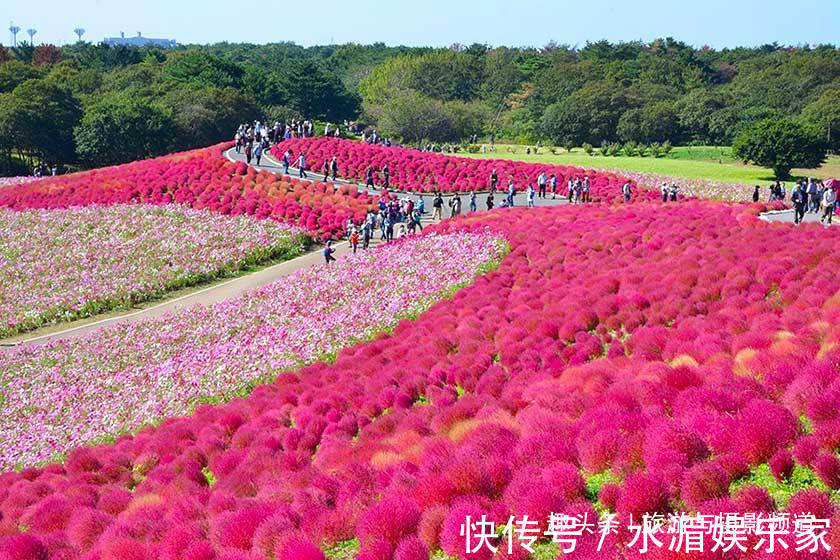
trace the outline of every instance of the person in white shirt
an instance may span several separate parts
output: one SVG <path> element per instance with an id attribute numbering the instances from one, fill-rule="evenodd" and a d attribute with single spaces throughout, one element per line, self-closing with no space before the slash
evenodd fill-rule
<path id="1" fill-rule="evenodd" d="M 822 199 L 823 210 L 823 214 L 820 221 L 824 223 L 827 219 L 827 225 L 831 224 L 836 201 L 836 194 L 833 188 L 825 188 Z"/>

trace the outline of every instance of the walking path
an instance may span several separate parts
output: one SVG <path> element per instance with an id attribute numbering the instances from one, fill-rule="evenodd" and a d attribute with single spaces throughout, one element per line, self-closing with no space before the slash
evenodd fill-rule
<path id="1" fill-rule="evenodd" d="M 794 210 L 789 210 L 765 212 L 759 215 L 760 219 L 771 222 L 783 222 L 793 224 L 795 215 Z M 817 213 L 813 213 L 807 212 L 804 217 L 804 223 L 820 223 L 820 217 L 823 215 L 821 211 Z M 831 225 L 837 225 L 838 216 L 834 215 Z"/>
<path id="2" fill-rule="evenodd" d="M 281 175 L 283 174 L 282 164 L 266 152 L 262 156 L 260 165 L 256 165 L 256 160 L 252 158 L 251 167 Z M 378 197 L 382 192 L 380 188 L 369 189 L 364 184 L 349 180 L 338 178 L 334 183 L 356 185 L 360 191 L 368 193 Z M 553 199 L 549 196 L 545 198 L 535 197 L 535 206 L 552 206 L 569 203 L 565 198 L 559 198 Z M 232 162 L 247 162 L 244 153 L 237 153 L 234 147 L 225 152 L 225 156 Z M 527 206 L 527 194 L 523 191 L 517 191 L 514 200 L 514 206 Z M 477 211 L 486 211 L 486 192 L 477 192 Z M 469 210 L 469 192 L 460 193 L 462 204 L 462 214 Z M 323 174 L 312 171 L 306 171 L 309 180 L 320 181 L 326 181 Z M 427 214 L 431 214 L 432 210 L 431 204 L 432 198 L 431 193 L 423 193 Z M 500 190 L 494 195 L 495 208 L 499 207 L 506 193 Z M 448 215 L 448 203 L 453 194 L 442 193 L 444 204 L 443 215 Z M 288 175 L 293 178 L 299 178 L 299 168 L 290 166 Z M 395 194 L 404 194 L 400 191 L 392 189 L 388 192 Z M 414 198 L 419 195 L 413 193 L 403 193 Z M 559 185 L 559 187 L 565 189 L 565 186 Z M 331 179 L 326 182 L 333 182 Z"/>

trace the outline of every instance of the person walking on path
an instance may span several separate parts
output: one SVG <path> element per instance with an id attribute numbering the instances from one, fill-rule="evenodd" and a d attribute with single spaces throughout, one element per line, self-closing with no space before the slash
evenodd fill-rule
<path id="1" fill-rule="evenodd" d="M 590 193 L 590 181 L 588 176 L 584 178 L 582 185 L 582 199 L 584 203 L 591 202 Z"/>
<path id="2" fill-rule="evenodd" d="M 425 203 L 424 199 L 422 195 L 418 195 L 418 199 L 416 207 L 419 212 L 421 215 L 425 214 Z"/>
<path id="3" fill-rule="evenodd" d="M 831 188 L 826 188 L 823 194 L 822 200 L 823 210 L 823 214 L 820 221 L 824 223 L 826 219 L 829 226 L 832 222 L 832 217 L 834 212 L 835 204 L 837 200 L 835 191 Z"/>
<path id="4" fill-rule="evenodd" d="M 541 198 L 545 198 L 546 195 L 547 179 L 545 172 L 541 172 L 537 178 L 538 188 L 539 189 L 538 196 Z"/>
<path id="5" fill-rule="evenodd" d="M 387 213 L 385 208 L 383 207 L 380 211 L 378 216 L 378 220 L 380 229 L 380 241 L 386 240 L 387 234 Z"/>
<path id="6" fill-rule="evenodd" d="M 416 227 L 420 227 L 419 228 L 421 232 L 423 231 L 423 227 L 421 221 L 421 214 L 418 208 L 415 208 L 415 209 L 411 217 Z"/>
<path id="7" fill-rule="evenodd" d="M 469 204 L 470 212 L 477 212 L 476 195 L 475 190 L 471 190 L 469 197 Z"/>
<path id="8" fill-rule="evenodd" d="M 494 196 L 493 192 L 489 192 L 487 197 L 486 200 L 486 206 L 488 211 L 493 209 L 494 205 Z"/>
<path id="9" fill-rule="evenodd" d="M 256 165 L 260 167 L 260 163 L 263 152 L 263 148 L 261 144 L 258 144 L 254 150 L 254 156 L 256 160 Z"/>
<path id="10" fill-rule="evenodd" d="M 301 153 L 298 159 L 299 175 L 300 178 L 308 178 L 308 177 L 305 171 L 306 163 L 305 153 L 301 152 Z"/>
<path id="11" fill-rule="evenodd" d="M 497 187 L 498 179 L 497 173 L 495 169 L 493 169 L 490 176 L 490 192 L 493 193 L 495 192 Z"/>
<path id="12" fill-rule="evenodd" d="M 527 207 L 531 208 L 534 207 L 535 190 L 534 189 L 531 185 L 527 185 Z"/>
<path id="13" fill-rule="evenodd" d="M 666 182 L 663 182 L 661 188 L 662 198 L 662 202 L 667 204 L 669 191 L 668 186 Z"/>
<path id="14" fill-rule="evenodd" d="M 552 174 L 550 178 L 550 186 L 552 193 L 552 200 L 556 199 L 557 189 L 557 184 L 558 184 L 556 175 Z"/>
<path id="15" fill-rule="evenodd" d="M 249 166 L 252 160 L 253 152 L 252 145 L 250 142 L 245 145 L 245 150 L 244 148 L 246 159 L 246 161 Z"/>
<path id="16" fill-rule="evenodd" d="M 757 184 L 754 189 L 753 195 L 752 199 L 754 203 L 759 201 L 760 193 L 760 188 Z"/>
<path id="17" fill-rule="evenodd" d="M 442 218 L 442 214 L 443 200 L 441 195 L 439 192 L 435 194 L 433 201 L 433 213 L 432 220 L 436 220 L 440 221 Z"/>
<path id="18" fill-rule="evenodd" d="M 363 249 L 369 249 L 370 241 L 372 237 L 373 230 L 373 226 L 370 221 L 366 221 L 363 227 Z"/>
<path id="19" fill-rule="evenodd" d="M 336 156 L 333 156 L 333 157 L 330 164 L 330 169 L 332 173 L 332 178 L 333 182 L 337 181 L 338 165 Z"/>
<path id="20" fill-rule="evenodd" d="M 394 237 L 394 220 L 390 216 L 386 216 L 386 242 L 393 241 Z"/>
<path id="21" fill-rule="evenodd" d="M 388 164 L 385 164 L 382 170 L 384 182 L 383 188 L 387 190 L 389 187 L 390 170 Z"/>
<path id="22" fill-rule="evenodd" d="M 677 201 L 678 192 L 678 188 L 676 184 L 672 182 L 670 189 L 670 201 L 675 202 Z"/>
<path id="23" fill-rule="evenodd" d="M 813 179 L 808 179 L 807 190 L 808 195 L 810 204 L 810 211 L 813 213 L 818 213 L 819 207 L 820 199 L 817 186 Z"/>
<path id="24" fill-rule="evenodd" d="M 322 166 L 321 173 L 322 173 L 324 182 L 330 181 L 329 180 L 329 164 L 328 160 L 325 159 Z"/>
<path id="25" fill-rule="evenodd" d="M 325 264 L 328 265 L 332 262 L 336 260 L 333 254 L 335 250 L 332 246 L 332 241 L 328 240 L 326 245 L 323 250 L 323 254 L 325 259 Z"/>
<path id="26" fill-rule="evenodd" d="M 449 218 L 453 218 L 460 213 L 460 198 L 457 192 L 449 199 L 448 204 L 450 211 Z M 455 208 L 457 204 L 457 209 Z"/>
<path id="27" fill-rule="evenodd" d="M 791 199 L 794 205 L 795 214 L 794 223 L 797 224 L 803 220 L 805 215 L 808 197 L 804 183 L 794 189 Z"/>
<path id="28" fill-rule="evenodd" d="M 354 226 L 350 235 L 350 241 L 352 248 L 353 254 L 356 254 L 359 241 L 359 236 L 358 232 Z"/>
<path id="29" fill-rule="evenodd" d="M 284 153 L 282 162 L 283 164 L 283 174 L 289 174 L 289 168 L 290 164 L 291 152 L 288 148 Z"/>
<path id="30" fill-rule="evenodd" d="M 509 179 L 508 183 L 507 196 L 507 202 L 508 207 L 514 207 L 514 198 L 516 190 L 512 179 Z"/>
<path id="31" fill-rule="evenodd" d="M 366 171 L 366 187 L 372 189 L 375 187 L 373 177 L 373 171 L 371 167 L 368 167 Z"/>

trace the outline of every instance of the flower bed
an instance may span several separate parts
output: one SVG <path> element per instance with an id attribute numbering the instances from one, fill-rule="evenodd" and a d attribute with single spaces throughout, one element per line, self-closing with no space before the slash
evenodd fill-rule
<path id="1" fill-rule="evenodd" d="M 71 452 L 65 464 L 0 475 L 0 535 L 0 549 L 109 560 L 120 558 L 324 558 L 319 548 L 358 539 L 361 559 L 422 558 L 440 548 L 453 557 L 488 559 L 488 554 L 466 555 L 459 527 L 470 514 L 504 522 L 509 514 L 545 520 L 549 512 L 617 513 L 622 523 L 647 511 L 691 510 L 705 513 L 781 511 L 833 518 L 828 543 L 838 546 L 840 518 L 828 489 L 840 487 L 840 377 L 840 281 L 838 277 L 840 229 L 763 223 L 741 207 L 692 202 L 664 208 L 650 205 L 516 209 L 445 221 L 439 231 L 499 231 L 509 240 L 512 250 L 497 269 L 387 336 L 342 351 L 333 364 L 316 363 L 222 406 L 201 406 L 189 417 L 172 419 L 115 443 Z M 594 552 L 598 534 L 580 537 L 577 555 L 582 558 L 636 558 L 623 533 L 608 536 L 602 553 Z M 680 558 L 666 549 L 650 554 L 656 558 Z M 824 550 L 806 557 L 827 560 Z"/>
<path id="2" fill-rule="evenodd" d="M 722 200 L 741 202 L 752 201 L 754 186 L 703 179 L 693 179 L 643 172 L 619 171 L 625 176 L 631 179 L 637 184 L 655 190 L 661 187 L 662 182 L 678 185 L 680 193 L 688 197 L 693 197 L 701 199 Z M 767 187 L 761 187 L 761 201 L 767 200 L 769 192 Z"/>
<path id="3" fill-rule="evenodd" d="M 302 229 L 246 217 L 226 217 L 206 211 L 199 211 L 173 204 L 165 206 L 133 205 L 96 206 L 63 210 L 38 210 L 16 211 L 0 208 L 0 275 L 5 281 L 0 284 L 0 337 L 40 327 L 49 323 L 85 317 L 150 299 L 165 292 L 225 275 L 272 258 L 289 257 L 302 253 L 305 237 Z"/>
<path id="4" fill-rule="evenodd" d="M 313 266 L 241 297 L 207 307 L 195 306 L 159 318 L 105 328 L 86 336 L 0 353 L 0 386 L 4 387 L 0 423 L 0 469 L 41 462 L 79 445 L 140 428 L 143 424 L 187 412 L 202 399 L 214 400 L 234 395 L 256 384 L 273 379 L 279 371 L 295 369 L 396 324 L 399 317 L 418 312 L 446 291 L 471 279 L 483 263 L 499 258 L 499 239 L 485 234 L 453 234 L 444 236 L 428 235 L 345 258 L 329 267 Z"/>
<path id="5" fill-rule="evenodd" d="M 231 163 L 221 156 L 222 149 L 230 146 L 225 144 L 128 164 L 68 175 L 44 178 L 36 182 L 12 186 L 0 190 L 0 205 L 15 209 L 52 208 L 136 202 L 161 205 L 173 202 L 228 215 L 253 215 L 259 218 L 270 218 L 304 228 L 313 236 L 322 239 L 341 237 L 349 217 L 360 222 L 374 201 L 368 195 L 359 193 L 355 188 L 344 186 L 334 193 L 332 186 L 276 176 L 268 172 L 258 172 L 242 163 Z"/>
<path id="6" fill-rule="evenodd" d="M 306 153 L 307 169 L 321 171 L 324 161 L 336 157 L 340 177 L 364 182 L 368 167 L 378 172 L 387 164 L 391 172 L 390 185 L 399 190 L 421 192 L 485 191 L 490 189 L 490 174 L 495 168 L 498 178 L 497 190 L 506 190 L 508 178 L 513 180 L 517 190 L 524 191 L 529 184 L 535 188 L 538 175 L 543 172 L 557 175 L 558 190 L 565 195 L 567 191 L 567 182 L 570 177 L 589 177 L 593 201 L 617 202 L 622 200 L 622 188 L 626 180 L 623 176 L 608 172 L 601 172 L 574 167 L 531 163 L 510 160 L 472 159 L 402 148 L 387 147 L 334 138 L 303 138 L 286 140 L 272 148 L 271 154 L 279 160 L 287 149 L 292 149 L 295 158 L 302 152 Z M 634 200 L 657 200 L 657 192 L 635 189 Z"/>

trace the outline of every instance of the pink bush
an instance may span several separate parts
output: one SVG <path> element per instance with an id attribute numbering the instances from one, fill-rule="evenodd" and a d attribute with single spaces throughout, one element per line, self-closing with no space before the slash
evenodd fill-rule
<path id="1" fill-rule="evenodd" d="M 461 192 L 490 190 L 490 174 L 495 168 L 499 181 L 497 187 L 500 191 L 506 188 L 508 178 L 513 180 L 518 190 L 525 190 L 527 184 L 536 185 L 536 178 L 542 172 L 557 175 L 559 193 L 566 194 L 567 179 L 590 177 L 591 195 L 594 201 L 620 201 L 622 196 L 622 187 L 627 178 L 608 172 L 588 170 L 575 167 L 532 163 L 500 159 L 470 159 L 403 148 L 378 146 L 334 138 L 314 137 L 287 140 L 272 148 L 271 154 L 279 160 L 288 148 L 296 155 L 306 153 L 307 169 L 321 170 L 325 161 L 336 157 L 340 176 L 361 182 L 365 182 L 368 167 L 378 173 L 387 164 L 391 172 L 390 183 L 394 189 L 416 192 Z M 658 200 L 658 192 L 634 189 L 635 197 L 642 200 Z"/>

